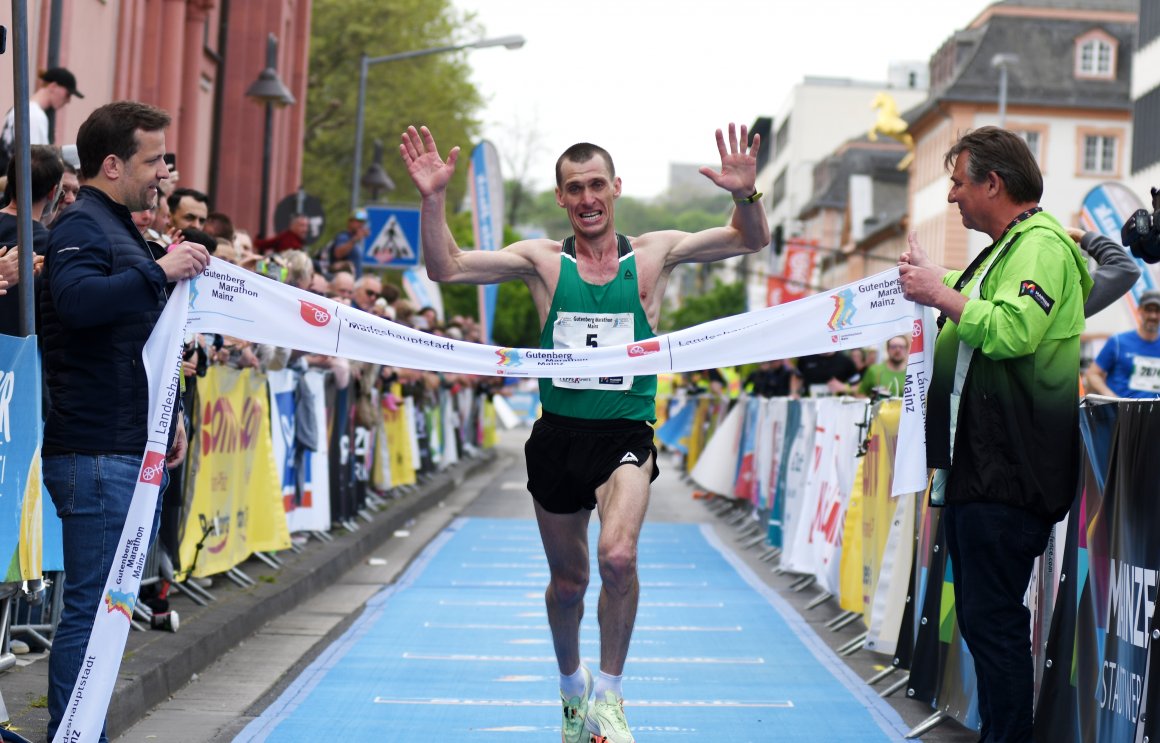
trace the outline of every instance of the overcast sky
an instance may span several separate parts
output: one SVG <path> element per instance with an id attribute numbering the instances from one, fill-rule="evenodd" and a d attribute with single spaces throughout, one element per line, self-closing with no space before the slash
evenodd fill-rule
<path id="1" fill-rule="evenodd" d="M 666 190 L 670 162 L 719 165 L 713 132 L 733 121 L 750 125 L 758 116 L 776 116 L 793 87 L 807 75 L 885 81 L 891 61 L 926 60 L 955 30 L 965 26 L 990 4 L 990 0 L 807 0 L 585 0 L 453 0 L 460 9 L 475 12 L 488 37 L 521 34 L 528 40 L 522 49 L 492 48 L 467 52 L 474 79 L 488 104 L 483 113 L 484 135 L 498 146 L 505 170 L 515 142 L 535 131 L 542 149 L 532 170 L 538 188 L 554 186 L 553 166 L 558 154 L 576 141 L 590 141 L 611 151 L 626 195 L 647 198 Z M 873 112 L 866 108 L 866 129 L 873 125 Z"/>

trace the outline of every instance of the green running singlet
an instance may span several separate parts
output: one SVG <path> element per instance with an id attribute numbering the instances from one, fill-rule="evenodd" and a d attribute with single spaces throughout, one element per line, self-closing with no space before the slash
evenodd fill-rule
<path id="1" fill-rule="evenodd" d="M 540 339 L 540 348 L 551 349 L 617 345 L 655 337 L 640 302 L 635 257 L 627 238 L 617 233 L 619 268 L 616 277 L 604 285 L 589 284 L 580 277 L 577 264 L 574 235 L 564 240 L 561 254 L 560 276 Z M 655 418 L 656 375 L 623 377 L 540 379 L 540 396 L 544 410 L 558 415 L 588 419 L 626 419 L 653 422 Z"/>

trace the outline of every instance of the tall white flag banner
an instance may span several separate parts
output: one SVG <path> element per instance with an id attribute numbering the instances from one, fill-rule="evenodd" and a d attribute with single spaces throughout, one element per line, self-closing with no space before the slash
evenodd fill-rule
<path id="1" fill-rule="evenodd" d="M 139 475 L 115 557 L 104 587 L 82 665 L 62 721 L 53 739 L 54 743 L 85 743 L 99 740 L 115 684 L 135 605 L 151 536 L 159 491 L 165 469 L 169 431 L 173 420 L 179 416 L 178 401 L 187 298 L 189 283 L 181 282 L 177 286 L 144 348 L 143 359 L 149 383 L 148 438 Z"/>
<path id="2" fill-rule="evenodd" d="M 871 345 L 901 334 L 913 335 L 922 326 L 918 306 L 903 298 L 897 268 L 793 302 L 725 318 L 649 339 L 605 348 L 517 349 L 470 343 L 424 333 L 214 259 L 200 276 L 177 285 L 143 353 L 150 382 L 150 436 L 118 554 L 112 567 L 76 686 L 54 743 L 98 741 L 117 675 L 148 547 L 166 453 L 169 428 L 177 413 L 181 348 L 185 332 L 215 333 L 316 353 L 411 369 L 512 377 L 621 376 L 690 371 L 829 352 Z M 929 377 L 931 345 L 922 331 L 921 358 L 913 348 L 906 382 L 916 404 L 904 405 L 896 461 L 895 494 L 914 492 L 913 483 L 926 480 L 924 432 L 925 406 L 922 397 Z"/>

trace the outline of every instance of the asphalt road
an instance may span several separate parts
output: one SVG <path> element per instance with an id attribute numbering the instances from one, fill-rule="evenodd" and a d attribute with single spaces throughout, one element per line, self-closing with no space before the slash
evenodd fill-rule
<path id="1" fill-rule="evenodd" d="M 124 743 L 162 740 L 171 743 L 228 741 L 257 716 L 314 657 L 348 627 L 368 599 L 397 578 L 422 548 L 456 516 L 514 519 L 534 519 L 530 498 L 526 491 L 522 447 L 528 429 L 519 429 L 501 434 L 496 460 L 464 479 L 443 501 L 421 514 L 319 594 L 267 624 L 204 671 L 115 740 Z M 693 486 L 682 478 L 671 457 L 661 454 L 662 475 L 654 484 L 648 519 L 663 522 L 712 523 L 721 541 L 731 546 L 743 561 L 785 599 L 832 649 L 840 648 L 861 633 L 858 621 L 834 632 L 824 625 L 841 612 L 832 598 L 808 608 L 817 596 L 816 589 L 790 591 L 795 577 L 775 574 L 760 558 L 760 547 L 745 548 L 736 531 L 701 501 L 692 497 Z M 907 724 L 915 727 L 933 713 L 929 706 L 906 698 L 904 689 L 887 698 Z M 978 737 L 950 720 L 923 734 L 921 740 L 937 743 L 966 743 Z M 843 658 L 858 676 L 867 680 L 882 670 L 889 659 L 861 650 Z M 896 672 L 874 688 L 885 688 L 900 677 Z"/>

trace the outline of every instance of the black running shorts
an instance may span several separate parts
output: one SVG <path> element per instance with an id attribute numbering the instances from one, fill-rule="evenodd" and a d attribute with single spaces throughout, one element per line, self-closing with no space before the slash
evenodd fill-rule
<path id="1" fill-rule="evenodd" d="M 625 464 L 644 466 L 651 454 L 653 461 L 650 482 L 658 477 L 657 452 L 653 439 L 654 430 L 647 422 L 621 419 L 609 420 L 578 419 L 545 412 L 536 422 L 525 446 L 528 475 L 528 489 L 537 502 L 548 512 L 560 514 L 576 513 L 583 508 L 591 510 L 597 505 L 595 490 L 610 478 L 614 470 Z"/>

